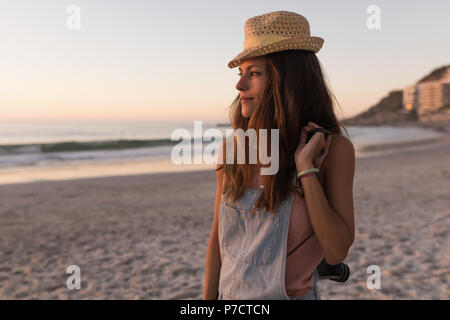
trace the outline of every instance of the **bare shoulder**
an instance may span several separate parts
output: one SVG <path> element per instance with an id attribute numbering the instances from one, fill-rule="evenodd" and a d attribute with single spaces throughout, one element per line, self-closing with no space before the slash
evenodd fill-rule
<path id="1" fill-rule="evenodd" d="M 331 143 L 329 147 L 328 153 L 324 161 L 323 165 L 325 173 L 326 174 L 331 172 L 328 171 L 338 168 L 346 167 L 351 170 L 354 169 L 355 155 L 355 150 L 353 144 L 350 139 L 341 134 L 333 135 Z"/>
<path id="2" fill-rule="evenodd" d="M 344 151 L 349 151 L 352 149 L 354 150 L 353 144 L 350 139 L 349 139 L 345 136 L 341 134 L 334 134 L 332 140 L 330 147 L 330 151 L 331 149 L 335 149 L 341 152 Z"/>

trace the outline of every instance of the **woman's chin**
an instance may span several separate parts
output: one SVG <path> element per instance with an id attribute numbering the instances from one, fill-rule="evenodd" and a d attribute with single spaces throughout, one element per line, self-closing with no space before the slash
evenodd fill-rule
<path id="1" fill-rule="evenodd" d="M 243 108 L 242 107 L 241 112 L 242 117 L 246 118 L 250 118 L 251 114 L 252 114 L 252 110 L 251 110 L 248 108 Z"/>

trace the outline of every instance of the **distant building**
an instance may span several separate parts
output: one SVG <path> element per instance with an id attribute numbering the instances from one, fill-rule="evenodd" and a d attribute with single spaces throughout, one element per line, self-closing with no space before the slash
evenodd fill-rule
<path id="1" fill-rule="evenodd" d="M 403 107 L 408 111 L 416 110 L 419 119 L 424 120 L 430 115 L 444 107 L 450 106 L 450 66 L 447 66 L 424 78 L 415 85 L 404 88 L 403 93 Z"/>
<path id="2" fill-rule="evenodd" d="M 406 110 L 411 111 L 412 109 L 416 109 L 417 110 L 419 105 L 418 102 L 418 90 L 416 86 L 407 86 L 403 91 L 403 105 Z"/>

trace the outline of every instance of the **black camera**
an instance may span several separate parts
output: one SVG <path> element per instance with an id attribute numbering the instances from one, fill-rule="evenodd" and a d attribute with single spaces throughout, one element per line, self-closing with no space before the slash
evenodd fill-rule
<path id="1" fill-rule="evenodd" d="M 350 273 L 350 269 L 348 265 L 343 263 L 341 263 L 334 265 L 329 265 L 324 258 L 320 263 L 317 268 L 318 274 L 318 279 L 320 280 L 327 279 L 338 282 L 346 282 L 349 277 Z"/>
<path id="2" fill-rule="evenodd" d="M 350 275 L 350 270 L 349 266 L 344 263 L 340 263 L 333 265 L 327 263 L 325 259 L 323 259 L 319 264 L 317 267 L 317 271 L 319 276 L 319 280 L 322 280 L 326 279 L 338 282 L 343 282 L 347 281 L 347 280 Z"/>

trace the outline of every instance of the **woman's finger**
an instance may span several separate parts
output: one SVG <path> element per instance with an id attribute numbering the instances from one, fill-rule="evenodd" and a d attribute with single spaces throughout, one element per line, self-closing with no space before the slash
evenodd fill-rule
<path id="1" fill-rule="evenodd" d="M 313 127 L 311 128 L 316 128 L 321 127 L 316 124 L 317 123 L 312 122 L 308 122 L 308 126 Z"/>
<path id="2" fill-rule="evenodd" d="M 314 163 L 316 168 L 320 168 L 327 154 L 332 141 L 332 135 L 329 135 L 326 139 L 326 144 L 319 154 L 319 155 Z"/>
<path id="3" fill-rule="evenodd" d="M 303 127 L 301 131 L 300 143 L 301 145 L 306 144 L 307 132 L 307 131 L 306 127 Z"/>
<path id="4" fill-rule="evenodd" d="M 309 123 L 305 126 L 306 131 L 311 132 L 309 131 L 313 130 L 317 128 L 319 128 L 321 127 L 316 124 L 311 122 L 307 122 Z"/>

